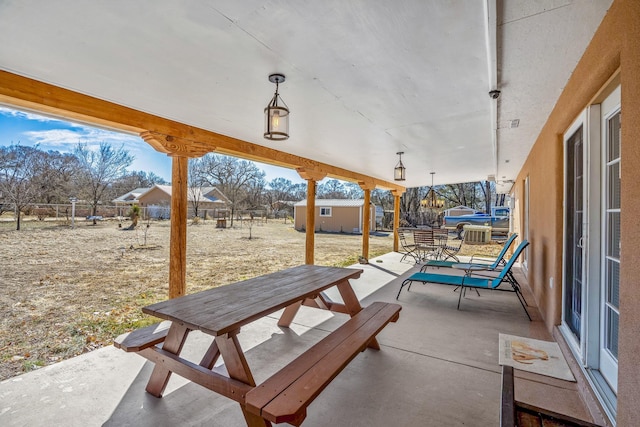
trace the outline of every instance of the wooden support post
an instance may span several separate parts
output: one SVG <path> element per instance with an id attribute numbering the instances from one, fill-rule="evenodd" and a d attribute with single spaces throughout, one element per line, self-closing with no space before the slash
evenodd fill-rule
<path id="1" fill-rule="evenodd" d="M 186 269 L 187 217 L 188 167 L 188 158 L 181 156 L 172 156 L 172 181 L 171 214 L 170 252 L 169 293 L 169 298 L 175 298 L 186 294 Z"/>
<path id="2" fill-rule="evenodd" d="M 371 208 L 370 204 L 371 196 L 371 190 L 375 188 L 374 184 L 366 182 L 359 182 L 360 187 L 364 190 L 363 219 L 362 217 L 362 254 L 363 262 L 369 258 L 369 238 L 371 219 Z"/>
<path id="3" fill-rule="evenodd" d="M 371 219 L 370 196 L 371 190 L 365 188 L 364 193 L 363 219 L 362 242 L 362 257 L 367 261 L 369 257 L 369 238 Z"/>
<path id="4" fill-rule="evenodd" d="M 307 181 L 307 195 L 306 218 L 306 235 L 305 258 L 305 264 L 312 265 L 314 264 L 314 255 L 315 233 L 315 205 L 316 181 L 311 179 Z"/>
<path id="5" fill-rule="evenodd" d="M 398 253 L 399 250 L 399 239 L 398 230 L 400 222 L 400 203 L 401 193 L 395 191 L 391 191 L 394 197 L 394 209 L 393 228 L 394 232 L 393 245 L 393 250 Z"/>
<path id="6" fill-rule="evenodd" d="M 306 224 L 305 222 L 306 231 L 305 264 L 312 265 L 314 264 L 314 251 L 315 229 L 315 207 L 316 185 L 317 181 L 324 179 L 326 177 L 326 173 L 314 170 L 303 168 L 297 168 L 296 170 L 301 177 L 307 181 L 307 195 L 306 218 Z"/>

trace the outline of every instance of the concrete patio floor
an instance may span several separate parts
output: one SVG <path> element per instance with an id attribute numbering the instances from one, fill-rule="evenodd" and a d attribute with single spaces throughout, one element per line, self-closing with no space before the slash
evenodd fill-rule
<path id="1" fill-rule="evenodd" d="M 498 361 L 498 334 L 503 333 L 551 341 L 529 292 L 524 290 L 533 320 L 529 322 L 514 293 L 483 291 L 480 297 L 470 292 L 456 311 L 458 298 L 450 286 L 413 284 L 410 292 L 403 290 L 399 303 L 403 306 L 398 323 L 390 323 L 378 337 L 381 351 L 368 350 L 358 355 L 311 405 L 303 426 L 495 426 L 499 424 L 501 377 Z M 144 391 L 152 366 L 146 359 L 111 346 L 0 382 L 0 425 L 6 426 L 241 426 L 246 425 L 237 403 L 173 375 L 163 399 L 153 398 Z M 243 329 L 239 338 L 258 384 L 346 320 L 345 315 L 303 307 L 290 329 L 277 327 L 277 315 L 261 319 Z M 526 373 L 517 375 L 516 398 L 582 419 L 590 419 L 573 383 Z M 400 261 L 400 254 L 390 253 L 357 267 L 366 272 L 352 285 L 365 306 L 373 301 L 394 301 L 402 278 L 417 269 L 411 264 Z M 211 337 L 198 333 L 191 333 L 186 349 L 194 353 L 210 343 Z M 516 274 L 520 283 L 526 283 L 521 274 Z"/>

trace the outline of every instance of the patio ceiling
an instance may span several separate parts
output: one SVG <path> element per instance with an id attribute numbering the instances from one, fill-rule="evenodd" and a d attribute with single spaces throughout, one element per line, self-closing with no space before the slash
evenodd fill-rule
<path id="1" fill-rule="evenodd" d="M 407 169 L 406 187 L 430 185 L 433 170 L 436 184 L 476 181 L 495 174 L 500 191 L 508 191 L 575 66 L 612 1 L 539 0 L 377 1 L 324 1 L 268 0 L 225 1 L 117 0 L 105 2 L 12 0 L 0 1 L 0 69 L 179 122 L 391 182 L 398 151 L 404 151 L 403 161 Z M 275 71 L 288 76 L 279 91 L 291 110 L 290 140 L 282 142 L 263 140 L 263 110 L 276 89 L 266 77 Z M 502 91 L 499 100 L 492 100 L 488 94 L 493 88 Z M 517 119 L 520 126 L 513 128 L 511 122 Z"/>

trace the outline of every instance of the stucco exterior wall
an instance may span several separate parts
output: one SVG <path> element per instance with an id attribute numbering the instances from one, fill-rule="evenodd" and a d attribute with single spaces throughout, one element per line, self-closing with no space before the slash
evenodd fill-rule
<path id="1" fill-rule="evenodd" d="M 528 175 L 530 182 L 529 237 L 531 248 L 528 263 L 528 279 L 536 300 L 549 330 L 560 323 L 562 310 L 563 188 L 563 133 L 588 105 L 598 102 L 598 95 L 612 77 L 618 76 L 621 84 L 622 135 L 621 160 L 621 231 L 620 314 L 617 426 L 635 426 L 640 424 L 640 349 L 640 263 L 637 258 L 640 247 L 640 225 L 636 213 L 640 207 L 640 103 L 640 0 L 615 0 L 577 66 L 535 143 L 512 189 L 517 205 L 514 210 L 516 231 L 523 230 L 524 180 Z M 551 277 L 555 283 L 553 288 L 549 286 Z"/>
<path id="2" fill-rule="evenodd" d="M 142 207 L 157 205 L 163 205 L 170 206 L 170 202 L 171 198 L 167 193 L 158 188 L 154 188 L 139 198 L 140 204 Z"/>

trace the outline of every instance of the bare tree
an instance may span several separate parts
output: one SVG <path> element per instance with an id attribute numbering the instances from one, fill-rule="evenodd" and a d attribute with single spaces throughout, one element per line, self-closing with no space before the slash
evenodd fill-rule
<path id="1" fill-rule="evenodd" d="M 390 191 L 378 189 L 371 190 L 371 201 L 374 205 L 382 207 L 383 213 L 383 217 L 382 224 L 383 228 L 388 228 L 392 225 L 393 215 L 387 213 L 393 210 L 394 206 L 394 197 Z"/>
<path id="2" fill-rule="evenodd" d="M 65 153 L 60 153 L 56 151 L 39 151 L 35 161 L 35 167 L 38 173 L 33 176 L 34 183 L 39 189 L 40 196 L 38 201 L 49 204 L 56 203 L 68 203 L 69 196 L 75 196 L 77 191 L 77 184 L 74 178 L 78 175 L 79 165 L 78 159 L 73 154 Z"/>
<path id="3" fill-rule="evenodd" d="M 82 191 L 87 199 L 91 201 L 92 211 L 92 215 L 96 217 L 98 206 L 102 200 L 103 195 L 111 183 L 123 177 L 134 159 L 122 146 L 116 150 L 112 146 L 104 142 L 99 145 L 98 150 L 93 150 L 85 144 L 79 144 L 74 151 L 74 153 L 78 159 L 81 173 Z"/>
<path id="4" fill-rule="evenodd" d="M 275 178 L 267 184 L 269 188 L 266 192 L 267 201 L 274 210 L 280 211 L 286 209 L 288 215 L 293 215 L 292 203 L 284 203 L 287 202 L 293 202 L 302 200 L 306 198 L 307 187 L 307 183 L 293 183 L 289 180 L 284 178 Z"/>
<path id="5" fill-rule="evenodd" d="M 269 204 L 272 209 L 277 210 L 279 207 L 280 202 L 293 200 L 292 190 L 293 184 L 290 180 L 283 178 L 279 177 L 272 180 L 267 184 L 268 188 L 265 192 L 265 196 Z"/>
<path id="6" fill-rule="evenodd" d="M 189 202 L 192 206 L 195 218 L 199 216 L 199 207 L 202 200 L 202 188 L 207 184 L 207 180 L 204 174 L 203 166 L 204 164 L 202 159 L 193 158 L 189 160 L 188 175 L 188 198 Z"/>
<path id="7" fill-rule="evenodd" d="M 250 184 L 255 183 L 264 179 L 265 173 L 258 168 L 253 162 L 242 160 L 228 156 L 212 154 L 207 154 L 202 158 L 203 168 L 203 173 L 210 185 L 217 186 L 227 197 L 231 203 L 231 225 L 232 227 L 235 214 L 241 206 L 241 202 L 246 198 L 246 193 Z"/>
<path id="8" fill-rule="evenodd" d="M 358 184 L 350 182 L 345 182 L 343 185 L 346 198 L 354 200 L 358 199 L 362 199 L 364 196 L 364 192 L 360 186 Z"/>
<path id="9" fill-rule="evenodd" d="M 491 185 L 490 181 L 484 181 L 484 186 L 482 183 L 478 183 L 481 184 L 479 186 L 482 191 L 484 200 L 485 209 L 484 209 L 486 213 L 490 213 L 491 211 L 491 203 L 492 199 L 491 195 L 492 195 Z"/>
<path id="10" fill-rule="evenodd" d="M 415 225 L 417 216 L 420 206 L 420 201 L 424 192 L 422 187 L 416 187 L 412 188 L 407 188 L 401 199 L 401 215 L 400 222 L 401 226 Z"/>
<path id="11" fill-rule="evenodd" d="M 306 198 L 307 192 L 307 183 L 305 182 L 306 183 L 302 183 L 294 184 L 291 189 L 292 199 L 293 200 L 302 200 Z"/>
<path id="12" fill-rule="evenodd" d="M 266 183 L 264 179 L 264 173 L 262 177 L 248 182 L 245 188 L 245 197 L 244 201 L 246 205 L 251 209 L 263 209 L 265 204 L 268 204 L 265 194 Z"/>
<path id="13" fill-rule="evenodd" d="M 12 204 L 15 210 L 16 220 L 16 230 L 20 230 L 21 224 L 21 213 L 28 207 L 37 200 L 40 195 L 38 187 L 34 179 L 34 174 L 37 173 L 37 161 L 40 151 L 36 148 L 17 145 L 13 145 L 6 147 L 0 147 L 0 192 L 6 202 Z"/>
<path id="14" fill-rule="evenodd" d="M 347 197 L 345 187 L 342 182 L 336 179 L 330 179 L 318 185 L 316 194 L 318 199 L 346 199 Z"/>

